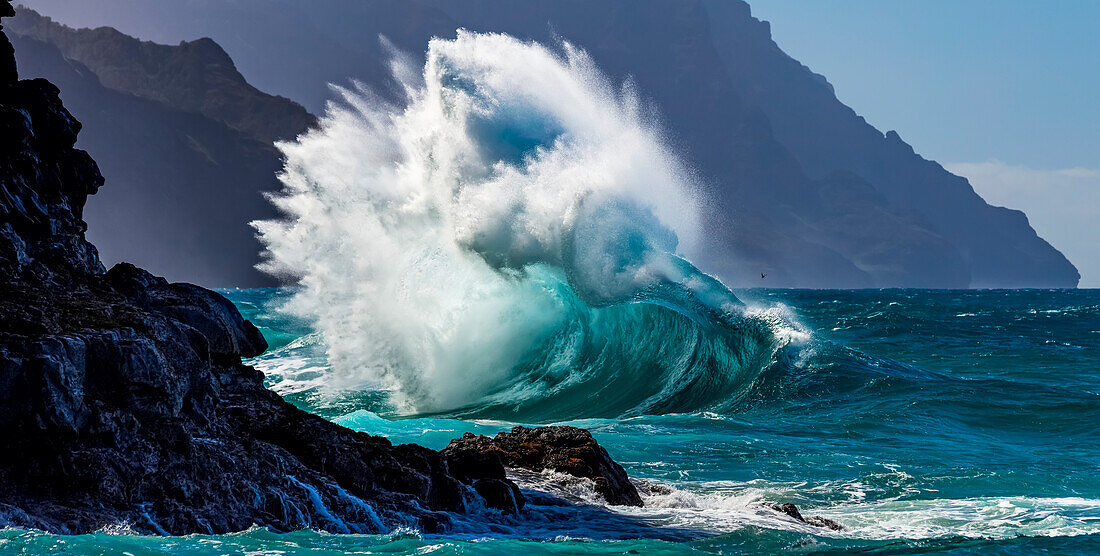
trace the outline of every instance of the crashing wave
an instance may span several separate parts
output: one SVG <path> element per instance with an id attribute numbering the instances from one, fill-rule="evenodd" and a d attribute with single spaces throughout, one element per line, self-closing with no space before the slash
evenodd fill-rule
<path id="1" fill-rule="evenodd" d="M 614 88 L 584 52 L 565 42 L 555 49 L 501 35 L 460 32 L 455 40 L 432 39 L 422 73 L 397 59 L 393 74 L 406 93 L 404 106 L 388 104 L 365 90 L 338 89 L 343 101 L 331 103 L 318 129 L 280 147 L 286 156 L 282 193 L 272 198 L 286 218 L 254 223 L 266 247 L 265 271 L 294 278 L 301 286 L 288 308 L 312 320 L 324 339 L 332 369 L 325 381 L 335 390 L 382 383 L 402 412 L 434 412 L 535 420 L 697 410 L 727 404 L 743 395 L 754 379 L 774 361 L 789 337 L 776 334 L 776 320 L 750 311 L 722 284 L 687 262 L 700 236 L 697 188 L 629 87 Z"/>

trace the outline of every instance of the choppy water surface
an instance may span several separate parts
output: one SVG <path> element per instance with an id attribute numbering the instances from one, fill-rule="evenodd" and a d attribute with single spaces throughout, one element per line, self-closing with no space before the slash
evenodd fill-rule
<path id="1" fill-rule="evenodd" d="M 253 530 L 235 535 L 162 539 L 102 534 L 69 538 L 16 531 L 0 532 L 0 551 L 325 553 L 358 552 L 479 553 L 870 551 L 974 550 L 1096 552 L 1100 523 L 1100 299 L 1098 291 L 731 291 L 692 262 L 706 262 L 707 228 L 698 208 L 707 196 L 630 84 L 611 83 L 583 51 L 565 42 L 545 46 L 502 35 L 459 32 L 454 40 L 432 40 L 421 69 L 410 59 L 395 59 L 395 82 L 408 98 L 394 106 L 363 90 L 342 90 L 314 130 L 280 147 L 286 159 L 276 219 L 254 223 L 266 250 L 264 268 L 302 286 L 296 289 L 225 292 L 264 332 L 272 349 L 251 361 L 291 403 L 353 428 L 438 448 L 465 431 L 491 434 L 518 424 L 567 423 L 588 428 L 644 487 L 645 509 L 600 506 L 585 483 L 535 475 L 516 478 L 532 501 L 551 495 L 569 504 L 536 504 L 504 527 L 461 515 L 448 536 L 424 537 L 408 530 L 372 537 Z M 842 533 L 812 528 L 765 509 L 775 502 L 790 502 L 844 524 Z"/>
<path id="2" fill-rule="evenodd" d="M 324 345 L 307 324 L 278 310 L 290 293 L 278 290 L 226 291 L 248 317 L 261 326 L 273 348 L 252 362 L 269 374 L 269 384 L 300 406 L 356 429 L 437 448 L 466 431 L 491 434 L 517 423 L 563 422 L 588 428 L 633 477 L 672 488 L 671 493 L 651 494 L 644 509 L 599 506 L 582 484 L 562 489 L 539 477 L 524 478 L 530 493 L 546 489 L 577 502 L 573 507 L 520 517 L 510 528 L 491 531 L 466 522 L 451 536 L 425 537 L 408 530 L 384 536 L 344 536 L 308 531 L 280 535 L 257 529 L 233 535 L 167 539 L 107 534 L 65 537 L 22 531 L 0 531 L 1 552 L 134 553 L 473 553 L 651 553 L 863 550 L 884 553 L 941 551 L 1096 553 L 1100 542 L 1100 291 L 737 291 L 746 303 L 780 308 L 808 333 L 794 353 L 780 356 L 730 404 L 701 397 L 699 411 L 643 412 L 628 407 L 621 415 L 573 419 L 507 419 L 510 408 L 494 402 L 483 408 L 464 408 L 453 415 L 409 416 L 388 402 L 387 394 L 365 384 L 351 391 L 325 387 L 329 368 Z M 761 502 L 788 502 L 846 525 L 839 533 L 810 528 L 761 509 Z M 641 368 L 623 368 L 622 373 L 643 373 Z"/>

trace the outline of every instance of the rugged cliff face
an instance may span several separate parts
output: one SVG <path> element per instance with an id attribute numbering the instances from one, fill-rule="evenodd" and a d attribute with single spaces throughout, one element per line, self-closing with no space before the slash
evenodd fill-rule
<path id="1" fill-rule="evenodd" d="M 838 100 L 825 77 L 818 75 L 784 53 L 771 37 L 769 24 L 751 17 L 749 5 L 740 1 L 705 0 L 714 44 L 739 95 L 761 110 L 769 120 L 774 137 L 790 152 L 810 179 L 827 182 L 837 175 L 856 176 L 875 190 L 887 205 L 909 212 L 918 224 L 945 239 L 969 271 L 971 287 L 1075 287 L 1080 277 L 1076 269 L 1064 256 L 1036 234 L 1021 211 L 991 206 L 977 194 L 965 179 L 948 172 L 936 162 L 924 159 L 893 130 L 883 134 Z M 857 261 L 873 267 L 874 261 L 862 261 L 857 253 Z"/>
<path id="2" fill-rule="evenodd" d="M 260 246 L 247 222 L 276 215 L 262 193 L 277 189 L 275 174 L 281 167 L 280 155 L 271 143 L 276 139 L 292 138 L 312 125 L 314 118 L 296 103 L 257 91 L 245 82 L 224 52 L 213 41 L 203 40 L 172 46 L 141 42 L 111 29 L 73 30 L 22 8 L 8 25 L 23 76 L 44 77 L 61 87 L 67 108 L 88 127 L 80 138 L 80 146 L 92 153 L 112 186 L 93 199 L 83 214 L 90 227 L 89 238 L 101 248 L 101 258 L 111 264 L 125 259 L 167 277 L 217 287 L 250 287 L 275 285 L 275 280 L 252 267 L 258 262 Z"/>
<path id="3" fill-rule="evenodd" d="M 451 512 L 486 511 L 481 491 L 491 505 L 517 512 L 523 498 L 499 468 L 482 472 L 477 490 L 452 475 L 445 455 L 415 445 L 393 446 L 385 439 L 351 431 L 293 407 L 262 386 L 262 374 L 240 362 L 266 349 L 264 338 L 224 297 L 190 284 L 173 284 L 126 263 L 105 272 L 94 247 L 84 238 L 83 206 L 104 182 L 91 156 L 73 147 L 81 126 L 62 105 L 56 87 L 43 79 L 18 81 L 12 46 L 4 35 L 0 45 L 0 431 L 0 526 L 22 526 L 67 533 L 89 532 L 108 525 L 126 525 L 139 532 L 167 534 L 237 531 L 258 523 L 282 530 L 313 526 L 335 532 L 380 532 L 405 524 L 431 531 L 447 528 Z M 0 16 L 12 15 L 10 3 L 2 1 Z"/>
<path id="4" fill-rule="evenodd" d="M 961 179 L 915 153 L 896 133 L 881 133 L 837 100 L 827 82 L 784 54 L 771 38 L 768 25 L 752 17 L 748 4 L 740 1 L 618 0 L 530 0 L 520 10 L 503 0 L 448 1 L 444 0 L 316 0 L 306 8 L 288 0 L 242 0 L 230 3 L 207 0 L 85 0 L 25 0 L 33 7 L 77 25 L 116 25 L 126 31 L 166 41 L 210 35 L 239 60 L 243 73 L 269 90 L 285 94 L 318 111 L 329 94 L 321 84 L 324 80 L 357 78 L 383 94 L 389 94 L 379 34 L 408 52 L 421 52 L 431 35 L 451 37 L 458 26 L 477 31 L 496 31 L 550 43 L 561 38 L 585 48 L 614 79 L 632 79 L 669 131 L 671 140 L 707 184 L 710 245 L 695 259 L 733 285 L 829 287 L 1075 286 L 1078 272 L 1059 252 L 1036 235 L 1022 213 L 988 205 Z M 249 24 L 262 16 L 264 25 Z"/>

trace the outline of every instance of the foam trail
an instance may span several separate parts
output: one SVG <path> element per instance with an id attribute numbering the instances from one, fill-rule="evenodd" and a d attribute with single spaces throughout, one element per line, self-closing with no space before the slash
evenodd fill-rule
<path id="1" fill-rule="evenodd" d="M 647 121 L 630 86 L 617 89 L 599 73 L 586 53 L 564 42 L 557 51 L 502 35 L 459 32 L 455 40 L 431 40 L 422 74 L 400 63 L 393 73 L 408 95 L 405 106 L 388 105 L 364 90 L 340 90 L 342 102 L 331 103 L 318 129 L 281 146 L 286 158 L 282 192 L 273 199 L 286 218 L 254 223 L 266 247 L 265 271 L 292 277 L 302 285 L 289 308 L 315 322 L 329 349 L 332 389 L 364 388 L 381 383 L 404 412 L 458 412 L 538 419 L 694 409 L 734 399 L 773 358 L 779 343 L 767 322 L 746 317 L 733 293 L 686 261 L 700 234 L 695 189 L 688 173 L 665 145 L 658 129 Z"/>

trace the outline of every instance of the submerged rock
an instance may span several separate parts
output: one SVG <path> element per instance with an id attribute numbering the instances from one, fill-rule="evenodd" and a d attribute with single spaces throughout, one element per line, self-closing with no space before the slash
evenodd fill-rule
<path id="1" fill-rule="evenodd" d="M 827 528 L 836 531 L 844 530 L 844 527 L 838 522 L 819 516 L 814 516 L 804 517 L 795 505 L 790 503 L 783 503 L 785 504 L 772 505 L 771 509 L 785 514 L 801 522 L 818 527 Z"/>
<path id="2" fill-rule="evenodd" d="M 516 426 L 511 432 L 498 433 L 494 438 L 466 433 L 462 438 L 453 440 L 443 451 L 452 469 L 459 475 L 474 477 L 480 472 L 495 473 L 506 468 L 522 469 L 539 472 L 549 470 L 593 480 L 596 491 L 611 505 L 643 506 L 643 502 L 636 488 L 629 479 L 624 469 L 610 458 L 605 449 L 598 444 L 587 430 L 566 426 L 528 428 Z"/>

